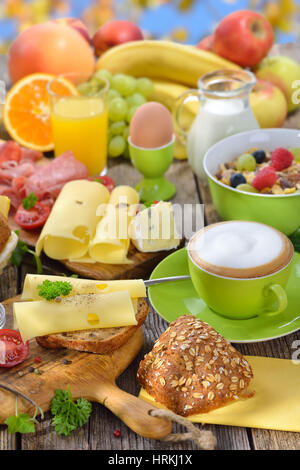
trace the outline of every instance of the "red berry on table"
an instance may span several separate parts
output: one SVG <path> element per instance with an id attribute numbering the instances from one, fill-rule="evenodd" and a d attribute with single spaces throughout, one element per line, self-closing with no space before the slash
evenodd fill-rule
<path id="1" fill-rule="evenodd" d="M 292 163 L 294 159 L 294 157 L 292 153 L 288 150 L 284 148 L 278 148 L 272 152 L 271 157 L 271 162 L 270 166 L 274 168 L 276 171 L 280 171 L 284 169 L 289 167 Z"/>
<path id="2" fill-rule="evenodd" d="M 252 182 L 252 186 L 258 190 L 261 190 L 268 187 L 272 187 L 276 182 L 277 180 L 277 175 L 275 169 L 269 166 L 259 170 L 254 179 Z"/>
<path id="3" fill-rule="evenodd" d="M 120 430 L 115 430 L 113 434 L 115 438 L 116 437 L 120 437 L 121 435 L 121 434 Z"/>

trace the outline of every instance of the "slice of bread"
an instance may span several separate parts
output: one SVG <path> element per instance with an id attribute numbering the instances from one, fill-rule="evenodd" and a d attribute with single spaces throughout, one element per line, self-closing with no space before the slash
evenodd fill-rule
<path id="1" fill-rule="evenodd" d="M 139 298 L 138 303 L 136 317 L 138 324 L 125 327 L 113 328 L 102 328 L 85 330 L 63 333 L 41 336 L 36 338 L 36 340 L 40 346 L 51 349 L 64 348 L 81 351 L 90 352 L 101 354 L 107 354 L 119 348 L 129 340 L 129 339 L 144 322 L 149 311 L 149 307 L 147 303 L 143 298 Z"/>

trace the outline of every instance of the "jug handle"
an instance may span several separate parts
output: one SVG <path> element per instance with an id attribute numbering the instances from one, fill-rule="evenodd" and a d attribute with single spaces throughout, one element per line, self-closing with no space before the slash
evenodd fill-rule
<path id="1" fill-rule="evenodd" d="M 180 117 L 182 110 L 182 108 L 187 101 L 201 101 L 201 97 L 200 93 L 198 89 L 190 89 L 182 94 L 176 99 L 175 104 L 173 110 L 173 118 L 175 126 L 175 133 L 180 142 L 184 145 L 186 145 L 186 141 L 189 129 L 184 129 L 180 122 Z"/>

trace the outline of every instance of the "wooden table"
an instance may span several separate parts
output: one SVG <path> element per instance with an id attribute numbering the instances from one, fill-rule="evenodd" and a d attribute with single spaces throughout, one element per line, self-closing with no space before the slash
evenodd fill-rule
<path id="1" fill-rule="evenodd" d="M 39 426 L 36 434 L 20 436 L 9 435 L 5 426 L 0 426 L 0 449 L 104 449 L 108 450 L 131 449 L 180 450 L 197 449 L 194 445 L 188 442 L 180 444 L 168 444 L 142 438 L 131 431 L 103 406 L 94 403 L 92 414 L 88 423 L 82 428 L 67 438 L 58 437 L 52 427 L 49 412 Z M 212 430 L 218 439 L 218 449 L 300 449 L 300 434 L 224 426 L 210 426 L 205 427 Z M 206 223 L 213 223 L 219 219 L 212 204 L 207 186 L 201 183 L 194 177 L 187 161 L 175 161 L 168 172 L 168 177 L 177 185 L 177 194 L 173 201 L 179 203 L 204 203 Z M 136 359 L 118 380 L 119 387 L 137 396 L 139 389 L 135 377 L 139 362 L 142 358 L 152 347 L 154 340 L 166 329 L 167 325 L 152 308 L 143 328 L 144 332 L 144 346 Z M 300 337 L 299 332 L 276 340 L 252 344 L 239 344 L 235 346 L 244 354 L 284 358 L 290 359 L 293 352 L 291 348 L 293 341 Z M 12 266 L 6 268 L 0 280 L 0 300 L 16 295 L 21 291 L 24 275 L 28 272 L 36 272 L 30 261 L 26 261 L 19 269 Z M 138 181 L 139 176 L 135 169 L 127 162 L 113 165 L 109 172 L 114 178 L 117 184 L 124 183 L 132 185 Z M 44 264 L 49 267 L 46 271 L 52 274 L 66 272 L 60 264 L 44 259 Z M 112 433 L 118 428 L 121 432 L 121 438 L 116 438 Z M 174 425 L 174 429 L 182 432 L 179 426 Z"/>
<path id="2" fill-rule="evenodd" d="M 87 424 L 67 438 L 58 437 L 52 427 L 49 412 L 38 427 L 38 431 L 31 435 L 9 435 L 6 426 L 0 426 L 0 450 L 12 450 L 16 449 L 33 450 L 37 449 L 104 450 L 182 450 L 198 449 L 193 444 L 186 442 L 179 444 L 168 444 L 142 438 L 130 430 L 103 406 L 94 403 L 92 414 Z M 269 450 L 291 450 L 300 449 L 300 434 L 283 432 L 225 426 L 206 425 L 205 428 L 212 430 L 218 440 L 217 449 L 227 450 L 231 449 L 248 450 L 252 449 Z M 175 161 L 169 170 L 167 175 L 175 184 L 178 190 L 173 202 L 182 204 L 189 203 L 203 203 L 205 210 L 205 219 L 207 224 L 213 223 L 219 220 L 218 216 L 212 204 L 207 185 L 199 182 L 194 176 L 186 161 Z M 139 362 L 152 347 L 154 340 L 166 329 L 167 325 L 152 308 L 143 328 L 144 332 L 144 345 L 137 358 L 118 380 L 118 385 L 127 392 L 138 395 L 139 387 L 135 378 Z M 236 348 L 244 354 L 290 359 L 293 351 L 292 342 L 300 338 L 300 331 L 288 336 L 275 340 L 251 344 L 236 344 Z M 33 266 L 27 258 L 20 269 L 12 266 L 7 267 L 0 278 L 0 301 L 20 293 L 24 277 L 27 272 L 36 272 Z M 128 163 L 123 161 L 113 162 L 109 173 L 115 180 L 117 184 L 127 184 L 134 185 L 140 179 L 137 171 Z M 50 274 L 66 272 L 62 265 L 44 259 L 45 271 Z M 284 127 L 298 127 L 300 120 L 300 112 L 289 117 Z M 122 432 L 119 438 L 114 437 L 113 432 L 118 429 Z M 184 431 L 180 426 L 174 425 L 173 430 L 177 432 Z M 289 53 L 287 49 L 282 53 Z"/>

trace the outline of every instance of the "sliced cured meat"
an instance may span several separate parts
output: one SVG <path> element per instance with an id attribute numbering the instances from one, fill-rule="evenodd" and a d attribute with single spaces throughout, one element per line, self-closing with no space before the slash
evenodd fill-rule
<path id="1" fill-rule="evenodd" d="M 12 188 L 19 196 L 22 199 L 26 197 L 25 184 L 26 178 L 23 176 L 17 176 L 12 182 Z"/>
<path id="2" fill-rule="evenodd" d="M 28 162 L 18 165 L 13 165 L 9 166 L 6 164 L 10 163 L 14 163 L 12 162 L 5 162 L 2 164 L 4 168 L 0 166 L 0 184 L 12 184 L 13 180 L 18 177 L 21 176 L 27 177 L 31 176 L 34 172 L 35 168 L 33 164 Z"/>
<path id="3" fill-rule="evenodd" d="M 22 147 L 21 150 L 21 163 L 25 161 L 37 162 L 38 161 L 42 159 L 43 155 L 43 153 L 39 151 L 31 149 L 28 149 L 24 147 Z"/>
<path id="4" fill-rule="evenodd" d="M 2 195 L 6 196 L 10 199 L 11 203 L 10 210 L 11 208 L 11 212 L 14 212 L 18 208 L 22 201 L 22 199 L 11 186 L 0 184 L 0 195 Z"/>
<path id="5" fill-rule="evenodd" d="M 28 195 L 32 192 L 34 192 L 38 198 L 39 201 L 52 197 L 56 198 L 64 184 L 70 181 L 80 179 L 85 179 L 88 175 L 88 171 L 85 165 L 80 162 L 76 159 L 71 151 L 67 151 L 53 160 L 47 165 L 35 169 L 34 173 L 26 180 L 25 187 L 26 195 Z"/>
<path id="6" fill-rule="evenodd" d="M 12 141 L 5 141 L 0 147 L 0 164 L 4 162 L 12 160 L 18 162 L 20 161 L 22 155 L 22 151 L 21 148 L 16 142 Z"/>

